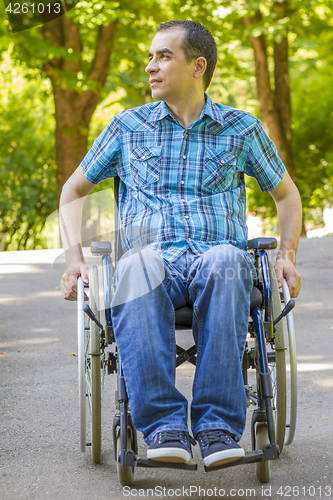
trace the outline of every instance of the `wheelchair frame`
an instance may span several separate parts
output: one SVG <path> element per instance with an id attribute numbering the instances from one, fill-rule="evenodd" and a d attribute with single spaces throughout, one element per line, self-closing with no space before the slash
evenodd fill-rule
<path id="1" fill-rule="evenodd" d="M 274 249 L 277 245 L 276 238 L 256 238 L 248 242 L 248 250 L 254 256 L 258 273 L 258 280 L 251 297 L 251 311 L 249 329 L 250 336 L 254 339 L 254 347 L 250 348 L 246 346 L 243 358 L 243 371 L 244 383 L 248 390 L 248 401 L 257 406 L 253 413 L 251 424 L 252 450 L 239 460 L 213 467 L 204 467 L 206 472 L 248 463 L 256 463 L 256 475 L 259 481 L 264 483 L 269 481 L 271 474 L 271 460 L 277 459 L 282 450 L 284 444 L 291 444 L 295 435 L 297 412 L 297 366 L 295 333 L 292 310 L 296 303 L 290 297 L 288 286 L 284 279 L 283 294 L 285 306 L 282 312 L 280 294 L 273 266 L 269 262 L 266 250 Z M 117 373 L 118 382 L 115 397 L 117 413 L 114 418 L 113 427 L 114 457 L 117 463 L 117 475 L 122 486 L 131 486 L 134 480 L 135 467 L 170 468 L 197 470 L 197 464 L 192 461 L 185 463 L 159 462 L 138 456 L 137 435 L 131 418 L 124 376 L 112 328 L 111 311 L 113 266 L 111 260 L 112 247 L 110 242 L 92 242 L 92 254 L 102 256 L 102 269 L 104 296 L 105 327 L 100 323 L 98 299 L 98 275 L 96 266 L 90 270 L 89 282 L 90 286 L 89 305 L 84 304 L 84 285 L 82 279 L 78 278 L 78 333 L 80 424 L 80 449 L 84 453 L 87 444 L 91 446 L 93 462 L 99 463 L 101 459 L 101 416 L 102 396 L 105 374 Z M 187 361 L 196 365 L 196 345 L 186 350 L 177 345 L 176 367 Z M 91 418 L 91 442 L 86 444 L 86 403 L 88 399 Z M 289 346 L 290 386 L 287 402 L 286 362 L 285 355 Z M 250 368 L 255 368 L 257 385 L 249 387 L 247 373 Z M 115 262 L 117 263 L 122 254 L 119 236 L 115 241 Z M 119 177 L 115 177 L 114 182 L 115 206 L 118 206 Z M 284 344 L 283 317 L 287 318 L 288 347 Z M 115 209 L 115 235 L 119 229 L 119 214 Z M 106 352 L 107 345 L 115 344 L 115 352 Z M 177 325 L 177 311 L 176 313 L 176 329 L 189 329 L 190 327 Z M 286 422 L 287 406 L 289 406 L 289 423 Z M 90 319 L 85 325 L 85 315 Z M 285 437 L 287 427 L 290 430 Z"/>
<path id="2" fill-rule="evenodd" d="M 276 248 L 276 240 L 272 238 L 257 238 L 249 242 L 248 250 L 253 253 L 257 266 L 259 278 L 251 298 L 251 311 L 249 329 L 250 336 L 254 339 L 254 347 L 245 349 L 243 360 L 243 370 L 244 382 L 248 392 L 248 402 L 258 405 L 253 413 L 251 425 L 252 451 L 246 452 L 244 457 L 236 461 L 217 466 L 205 467 L 207 472 L 227 467 L 256 462 L 256 474 L 259 481 L 264 483 L 270 480 L 270 462 L 278 458 L 284 444 L 291 444 L 295 434 L 297 406 L 297 377 L 295 337 L 292 310 L 295 304 L 290 297 L 286 280 L 283 289 L 285 306 L 282 312 L 279 292 L 273 267 L 269 262 L 266 250 Z M 112 280 L 111 243 L 93 242 L 92 247 L 92 254 L 102 256 L 102 268 L 104 295 L 105 327 L 100 323 L 98 299 L 99 292 L 97 267 L 90 269 L 89 284 L 90 282 L 89 305 L 84 303 L 84 285 L 82 279 L 78 278 L 78 336 L 80 423 L 80 448 L 83 453 L 87 445 L 91 445 L 93 462 L 99 463 L 101 459 L 101 416 L 102 396 L 105 374 L 117 373 L 118 381 L 116 395 L 116 404 L 117 412 L 114 418 L 113 427 L 114 457 L 117 463 L 117 473 L 120 484 L 129 486 L 133 483 L 135 467 L 158 467 L 197 470 L 197 464 L 192 461 L 185 463 L 159 462 L 138 456 L 137 435 L 130 414 L 125 382 L 119 354 L 115 345 L 115 352 L 107 352 L 106 348 L 115 342 L 111 318 Z M 284 337 L 281 319 L 286 316 L 289 341 L 291 381 L 289 434 L 285 440 L 286 416 L 286 370 Z M 196 345 L 186 350 L 177 346 L 177 366 L 186 361 L 196 364 Z M 88 400 L 91 418 L 91 443 L 86 443 L 86 400 Z M 257 386 L 248 386 L 247 372 L 249 368 L 254 368 L 256 372 Z M 282 363 L 277 367 L 277 359 L 282 353 Z M 280 431 L 276 427 L 276 422 L 280 418 Z M 278 303 L 278 308 L 274 307 L 274 301 Z M 278 328 L 280 337 L 277 342 Z M 85 316 L 89 318 L 87 326 Z M 276 430 L 278 434 L 278 445 L 276 435 Z M 283 401 L 278 404 L 278 398 Z"/>

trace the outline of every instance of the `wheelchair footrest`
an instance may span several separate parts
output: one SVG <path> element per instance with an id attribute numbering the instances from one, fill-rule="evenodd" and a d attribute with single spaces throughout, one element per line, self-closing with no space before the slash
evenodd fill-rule
<path id="1" fill-rule="evenodd" d="M 249 452 L 246 452 L 244 457 L 238 460 L 215 466 L 207 467 L 205 466 L 204 468 L 206 472 L 214 471 L 219 469 L 231 467 L 238 465 L 240 465 L 271 460 L 278 458 L 278 450 L 276 445 L 273 446 L 269 445 L 265 445 L 263 450 L 257 450 Z"/>
<path id="2" fill-rule="evenodd" d="M 190 470 L 194 471 L 197 470 L 197 465 L 195 462 L 191 461 L 182 463 L 170 462 L 165 462 L 152 460 L 147 458 L 137 457 L 136 462 L 136 466 L 140 467 L 161 468 L 170 468 L 179 469 Z"/>

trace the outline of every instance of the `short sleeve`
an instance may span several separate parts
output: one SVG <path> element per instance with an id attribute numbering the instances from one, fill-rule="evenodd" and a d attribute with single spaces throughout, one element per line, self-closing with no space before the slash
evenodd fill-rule
<path id="1" fill-rule="evenodd" d="M 83 159 L 80 165 L 83 169 L 84 176 L 89 181 L 96 184 L 107 178 L 113 177 L 117 175 L 117 169 L 121 156 L 121 152 L 119 132 L 119 126 L 115 117 L 107 126 L 94 142 L 91 148 Z"/>
<path id="2" fill-rule="evenodd" d="M 245 173 L 250 176 L 256 179 L 262 191 L 270 191 L 279 185 L 282 179 L 285 171 L 285 167 L 281 159 L 278 155 L 277 150 L 273 142 L 267 134 L 264 129 L 261 121 L 257 119 L 253 133 L 250 142 L 250 149 L 245 168 Z"/>

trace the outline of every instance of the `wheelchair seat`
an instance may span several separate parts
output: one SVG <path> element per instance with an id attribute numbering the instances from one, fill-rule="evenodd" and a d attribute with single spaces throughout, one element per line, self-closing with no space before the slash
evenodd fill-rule
<path id="1" fill-rule="evenodd" d="M 192 324 L 193 308 L 190 306 L 185 306 L 175 310 L 175 323 L 177 329 L 183 329 L 192 328 Z M 249 240 L 247 245 L 247 249 L 254 250 L 258 250 L 275 249 L 277 246 L 277 242 L 276 238 L 272 237 L 260 237 Z M 262 295 L 260 291 L 257 287 L 253 287 L 253 288 L 250 300 L 250 312 L 252 312 L 256 307 L 260 307 L 262 304 Z"/>
<path id="2" fill-rule="evenodd" d="M 192 324 L 193 308 L 190 306 L 185 306 L 175 310 L 175 320 L 176 328 L 181 329 L 187 328 L 191 328 Z M 256 307 L 260 307 L 262 303 L 262 294 L 257 287 L 253 287 L 250 299 L 250 311 L 252 312 Z"/>

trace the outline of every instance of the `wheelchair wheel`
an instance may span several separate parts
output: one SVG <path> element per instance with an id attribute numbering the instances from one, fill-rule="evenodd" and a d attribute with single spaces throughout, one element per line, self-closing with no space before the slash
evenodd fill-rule
<path id="1" fill-rule="evenodd" d="M 286 318 L 288 337 L 288 343 L 289 351 L 288 362 L 290 374 L 288 397 L 287 405 L 288 413 L 288 433 L 285 440 L 285 445 L 290 445 L 293 441 L 296 429 L 297 411 L 297 365 L 296 344 L 294 323 L 292 310 L 287 314 Z M 285 303 L 289 303 L 290 297 L 289 289 L 286 280 L 283 281 L 283 294 Z"/>
<path id="2" fill-rule="evenodd" d="M 270 443 L 268 434 L 267 423 L 257 423 L 255 431 L 255 449 L 262 449 L 265 445 Z M 256 462 L 256 477 L 261 483 L 265 483 L 269 481 L 271 476 L 271 461 L 266 461 L 262 462 Z"/>
<path id="3" fill-rule="evenodd" d="M 87 336 L 85 328 L 85 316 L 83 308 L 84 302 L 84 285 L 81 277 L 79 277 L 77 285 L 78 329 L 78 367 L 79 389 L 79 415 L 80 421 L 79 425 L 80 443 L 80 452 L 86 452 L 86 376 L 85 372 L 86 362 L 86 358 L 85 354 L 86 350 L 86 338 Z"/>
<path id="4" fill-rule="evenodd" d="M 88 344 L 88 348 L 86 353 L 87 361 L 86 370 L 88 397 L 89 398 L 91 415 L 91 441 L 92 459 L 94 463 L 99 463 L 101 459 L 101 355 L 99 327 L 90 319 L 89 324 L 90 340 Z M 98 320 L 100 320 L 99 307 L 98 268 L 95 266 L 89 270 L 89 306 Z"/>
<path id="5" fill-rule="evenodd" d="M 117 456 L 117 474 L 119 482 L 123 486 L 131 486 L 134 481 L 134 473 L 135 475 L 134 467 L 130 466 L 122 466 L 118 461 L 119 452 L 121 451 L 121 437 L 120 428 L 118 428 L 117 433 L 116 458 Z M 127 449 L 133 450 L 132 441 L 132 429 L 128 426 Z"/>
<path id="6" fill-rule="evenodd" d="M 284 444 L 286 425 L 287 403 L 286 363 L 286 358 L 284 334 L 283 322 L 281 320 L 275 327 L 275 344 L 274 348 L 275 354 L 272 359 L 268 355 L 268 361 L 270 369 L 273 394 L 273 401 L 276 443 L 278 444 L 281 453 Z M 282 309 L 278 284 L 273 264 L 269 260 L 269 270 L 272 293 L 272 297 L 273 319 L 277 318 L 280 314 Z"/>

